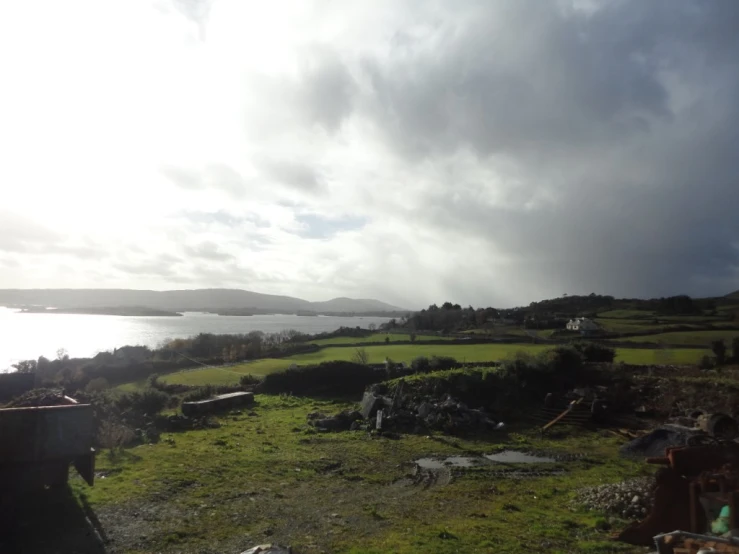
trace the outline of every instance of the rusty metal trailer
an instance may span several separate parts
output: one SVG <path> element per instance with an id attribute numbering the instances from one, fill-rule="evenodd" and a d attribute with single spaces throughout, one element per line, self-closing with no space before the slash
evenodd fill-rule
<path id="1" fill-rule="evenodd" d="M 53 487 L 65 486 L 71 463 L 90 486 L 94 484 L 95 451 L 92 447 L 93 435 L 93 420 L 92 405 L 80 404 L 72 398 L 64 397 L 64 405 L 0 409 L 0 491 L 23 491 L 46 486 Z"/>

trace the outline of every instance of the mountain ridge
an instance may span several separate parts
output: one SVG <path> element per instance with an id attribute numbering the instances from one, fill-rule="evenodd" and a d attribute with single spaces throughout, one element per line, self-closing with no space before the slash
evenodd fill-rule
<path id="1" fill-rule="evenodd" d="M 13 306 L 51 306 L 58 308 L 144 307 L 161 310 L 184 311 L 243 309 L 272 310 L 279 312 L 333 312 L 340 313 L 363 312 L 404 312 L 408 310 L 373 299 L 355 299 L 341 297 L 319 302 L 313 302 L 291 296 L 266 294 L 240 289 L 184 289 L 159 291 L 136 289 L 104 289 L 0 289 L 0 305 Z"/>

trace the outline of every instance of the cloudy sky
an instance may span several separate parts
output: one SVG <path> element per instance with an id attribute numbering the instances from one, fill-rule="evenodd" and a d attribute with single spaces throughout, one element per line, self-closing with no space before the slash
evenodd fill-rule
<path id="1" fill-rule="evenodd" d="M 373 297 L 410 308 L 440 301 L 508 306 L 559 295 L 595 292 L 631 296 L 723 294 L 739 288 L 739 4 L 734 0 L 408 0 L 265 2 L 234 0 L 29 0 L 5 3 L 0 21 L 0 287 L 240 288 L 320 300 L 336 296 Z"/>

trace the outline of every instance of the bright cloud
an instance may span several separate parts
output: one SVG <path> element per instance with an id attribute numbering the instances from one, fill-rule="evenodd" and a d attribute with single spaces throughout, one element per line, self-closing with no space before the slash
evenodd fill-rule
<path id="1" fill-rule="evenodd" d="M 0 187 L 0 287 L 236 287 L 319 300 L 337 296 L 374 297 L 411 308 L 439 301 L 508 306 L 559 294 L 599 292 L 619 295 L 720 294 L 739 288 L 739 184 L 739 72 L 738 3 L 732 2 L 605 0 L 542 2 L 531 0 L 440 2 L 243 2 L 235 0 L 155 0 L 144 2 L 30 0 L 8 4 L 0 21 Z"/>

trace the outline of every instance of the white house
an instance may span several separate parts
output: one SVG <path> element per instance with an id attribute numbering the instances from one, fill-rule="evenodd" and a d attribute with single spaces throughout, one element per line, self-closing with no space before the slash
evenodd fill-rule
<path id="1" fill-rule="evenodd" d="M 580 332 L 584 334 L 587 333 L 598 331 L 599 329 L 598 325 L 591 320 L 586 318 L 576 318 L 570 320 L 566 325 L 566 330 L 571 331 Z"/>

